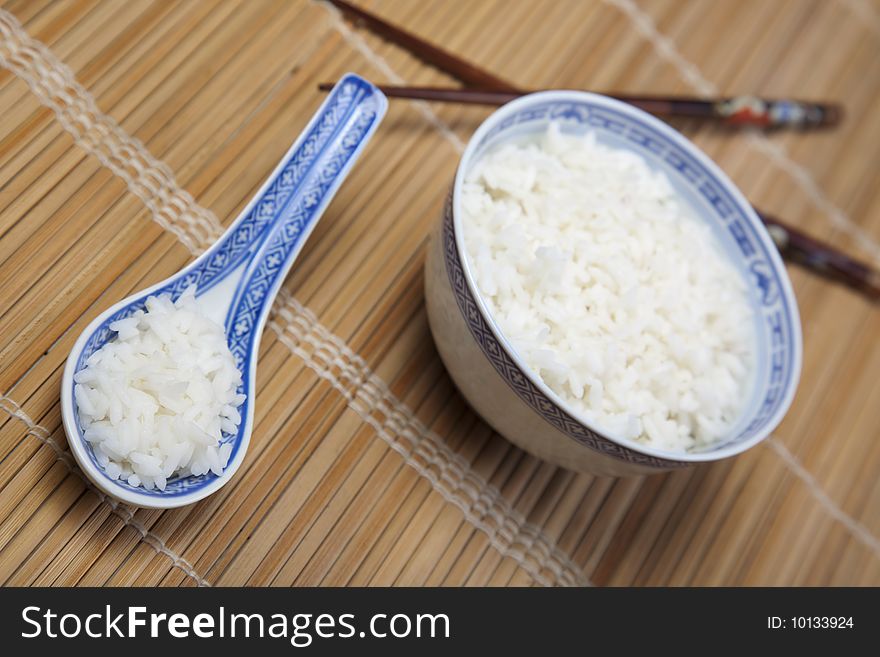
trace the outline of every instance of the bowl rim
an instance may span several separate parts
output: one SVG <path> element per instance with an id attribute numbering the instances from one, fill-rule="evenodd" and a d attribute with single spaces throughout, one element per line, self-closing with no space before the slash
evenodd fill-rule
<path id="1" fill-rule="evenodd" d="M 777 427 L 789 409 L 798 386 L 802 365 L 802 330 L 797 302 L 787 272 L 776 247 L 753 208 L 736 185 L 712 159 L 682 134 L 663 121 L 627 103 L 597 93 L 574 90 L 546 90 L 525 95 L 504 105 L 487 117 L 470 138 L 460 159 L 455 175 L 452 193 L 452 219 L 456 248 L 467 286 L 481 314 L 501 346 L 525 376 L 555 405 L 593 433 L 628 450 L 664 460 L 692 463 L 716 461 L 742 453 L 766 439 Z M 462 226 L 461 190 L 465 176 L 478 145 L 488 132 L 520 109 L 538 102 L 577 102 L 609 109 L 623 114 L 656 130 L 672 141 L 715 177 L 753 228 L 769 257 L 769 262 L 779 278 L 783 305 L 791 315 L 793 352 L 792 374 L 791 381 L 777 410 L 766 423 L 765 428 L 749 439 L 711 451 L 694 453 L 661 449 L 618 436 L 587 421 L 579 411 L 570 407 L 524 362 L 495 321 L 475 283 L 465 248 Z"/>

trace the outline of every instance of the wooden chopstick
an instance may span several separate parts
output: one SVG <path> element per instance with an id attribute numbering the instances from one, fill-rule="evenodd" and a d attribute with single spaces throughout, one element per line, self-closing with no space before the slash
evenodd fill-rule
<path id="1" fill-rule="evenodd" d="M 415 35 L 393 25 L 373 14 L 343 0 L 328 0 L 348 18 L 357 24 L 363 25 L 372 32 L 401 47 L 433 66 L 451 75 L 466 85 L 497 90 L 516 91 L 514 86 L 491 73 L 471 64 L 457 56 L 427 42 Z"/>
<path id="2" fill-rule="evenodd" d="M 853 258 L 835 249 L 828 244 L 815 239 L 797 230 L 774 217 L 769 216 L 756 209 L 757 214 L 763 222 L 775 244 L 784 258 L 825 278 L 845 285 L 861 292 L 874 302 L 880 301 L 880 273 L 869 265 Z"/>
<path id="3" fill-rule="evenodd" d="M 423 60 L 476 89 L 433 89 L 433 93 L 440 93 L 451 102 L 476 102 L 480 98 L 480 104 L 497 104 L 489 98 L 500 98 L 507 93 L 509 100 L 526 92 L 498 77 L 391 24 L 378 17 L 343 0 L 328 0 L 346 16 L 377 34 L 402 47 Z M 814 239 L 785 223 L 756 209 L 778 249 L 785 258 L 821 276 L 846 285 L 863 293 L 874 302 L 880 300 L 880 274 L 870 265 L 850 257 L 826 243 Z M 425 98 L 420 94 L 430 88 L 384 87 L 389 96 L 415 99 L 440 100 L 439 98 Z M 455 100 L 451 92 L 463 94 Z M 834 118 L 840 120 L 840 112 Z M 640 97 L 643 101 L 649 97 Z"/>
<path id="4" fill-rule="evenodd" d="M 829 103 L 818 103 L 787 99 L 775 100 L 744 96 L 710 99 L 688 97 L 605 94 L 634 105 L 648 112 L 662 116 L 683 117 L 718 121 L 728 125 L 773 128 L 791 127 L 800 128 L 828 127 L 838 124 L 844 114 L 841 106 Z M 421 87 L 384 87 L 386 96 L 434 101 L 500 105 L 528 92 L 499 77 L 392 24 L 379 17 L 344 0 L 328 0 L 348 18 L 389 41 L 397 44 L 429 64 L 453 76 L 471 89 L 444 89 Z"/>
<path id="5" fill-rule="evenodd" d="M 627 103 L 658 116 L 715 120 L 727 125 L 751 125 L 767 128 L 790 127 L 827 127 L 838 123 L 842 114 L 841 108 L 836 105 L 787 100 L 775 100 L 741 97 L 734 97 L 711 101 L 675 96 L 642 96 L 606 93 L 606 95 Z M 526 90 L 502 90 L 486 88 L 452 88 L 381 85 L 380 88 L 387 97 L 444 102 L 498 106 L 531 92 Z M 319 88 L 325 91 L 332 87 L 332 83 L 322 83 Z"/>

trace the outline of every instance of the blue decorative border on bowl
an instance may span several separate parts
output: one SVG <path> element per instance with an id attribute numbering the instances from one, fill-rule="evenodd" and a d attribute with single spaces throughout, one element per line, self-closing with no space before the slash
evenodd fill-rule
<path id="1" fill-rule="evenodd" d="M 759 296 L 763 309 L 763 319 L 772 336 L 772 348 L 768 355 L 770 385 L 755 417 L 738 435 L 701 453 L 709 453 L 750 439 L 777 413 L 795 374 L 796 350 L 792 315 L 782 297 L 783 284 L 771 262 L 770 254 L 751 223 L 720 181 L 706 168 L 667 136 L 626 114 L 585 102 L 549 101 L 524 108 L 506 118 L 486 133 L 477 147 L 477 153 L 496 136 L 515 126 L 536 121 L 576 122 L 599 132 L 604 131 L 636 144 L 647 155 L 659 158 L 672 167 L 686 185 L 698 191 L 712 208 L 722 226 L 726 227 L 746 262 L 747 269 L 754 279 L 753 291 Z M 522 400 L 556 429 L 583 445 L 608 456 L 632 463 L 667 469 L 689 465 L 689 463 L 651 456 L 625 447 L 593 431 L 562 409 L 536 385 L 516 363 L 495 335 L 488 319 L 484 317 L 470 290 L 458 254 L 450 194 L 446 204 L 442 237 L 448 276 L 460 310 L 474 338 L 499 374 Z"/>
<path id="2" fill-rule="evenodd" d="M 251 343 L 257 337 L 254 329 L 265 306 L 266 295 L 284 268 L 285 259 L 282 254 L 296 247 L 311 225 L 325 195 L 336 179 L 336 175 L 359 150 L 376 122 L 381 106 L 380 96 L 369 82 L 351 75 L 334 89 L 319 119 L 308 129 L 299 145 L 253 207 L 183 276 L 133 302 L 104 320 L 86 342 L 74 370 L 80 371 L 89 357 L 115 336 L 109 325 L 144 309 L 148 297 L 169 294 L 174 301 L 191 285 L 197 285 L 197 294 L 201 295 L 233 272 L 256 250 L 261 248 L 267 238 L 272 240 L 269 250 L 260 256 L 255 275 L 245 276 L 236 292 L 235 302 L 227 318 L 227 342 L 244 379 L 237 391 L 247 396 L 240 410 L 243 419 L 247 417 L 248 405 L 254 402 L 248 388 L 250 361 L 248 354 Z M 112 480 L 114 484 L 137 494 L 159 498 L 187 495 L 208 485 L 219 477 L 210 471 L 204 475 L 170 478 L 164 491 L 133 486 L 123 479 Z M 326 150 L 343 129 L 347 130 L 338 156 L 328 162 L 301 193 L 294 194 Z M 104 469 L 98 464 L 91 443 L 85 440 L 78 412 L 73 411 L 78 437 L 97 470 L 106 476 Z M 242 424 L 237 434 L 223 433 L 220 444 L 235 443 L 228 462 L 234 460 L 239 449 Z M 364 105 L 363 101 L 371 96 L 376 96 L 376 104 Z M 248 330 L 229 330 L 247 324 Z M 354 112 L 359 112 L 356 121 L 350 121 Z M 300 199 L 296 206 L 289 206 L 294 199 Z M 272 229 L 280 221 L 279 231 Z"/>

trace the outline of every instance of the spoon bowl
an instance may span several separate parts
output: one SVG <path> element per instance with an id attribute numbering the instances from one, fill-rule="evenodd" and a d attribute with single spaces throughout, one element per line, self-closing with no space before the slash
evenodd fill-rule
<path id="1" fill-rule="evenodd" d="M 375 86 L 359 77 L 349 73 L 341 79 L 252 200 L 217 242 L 184 269 L 167 279 L 118 302 L 93 320 L 78 338 L 66 362 L 61 388 L 62 420 L 72 453 L 85 474 L 98 488 L 119 501 L 141 507 L 172 508 L 192 504 L 219 489 L 234 475 L 244 458 L 253 428 L 256 363 L 260 338 L 274 298 L 311 231 L 375 131 L 385 112 L 388 102 Z M 169 294 L 174 301 L 191 285 L 196 285 L 196 297 L 205 315 L 225 328 L 228 345 L 243 379 L 238 391 L 247 397 L 239 409 L 242 419 L 236 433 L 223 433 L 221 444 L 232 443 L 231 455 L 223 473 L 169 477 L 164 490 L 149 490 L 109 476 L 99 464 L 90 443 L 85 439 L 74 397 L 74 377 L 91 355 L 116 336 L 109 324 L 143 310 L 148 297 Z"/>

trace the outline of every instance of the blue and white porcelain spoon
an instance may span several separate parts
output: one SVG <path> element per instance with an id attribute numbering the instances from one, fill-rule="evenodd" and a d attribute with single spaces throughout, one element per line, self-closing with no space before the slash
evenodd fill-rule
<path id="1" fill-rule="evenodd" d="M 216 491 L 232 477 L 244 459 L 253 427 L 255 374 L 260 337 L 272 303 L 284 279 L 313 228 L 383 118 L 388 103 L 383 94 L 363 78 L 350 74 L 342 78 L 257 194 L 221 238 L 200 257 L 172 277 L 120 301 L 96 318 L 81 334 L 67 360 L 61 389 L 62 417 L 71 450 L 84 472 L 98 488 L 118 500 L 141 507 L 172 508 L 190 504 Z M 85 441 L 74 398 L 74 374 L 84 367 L 86 359 L 116 335 L 108 325 L 143 309 L 148 296 L 170 294 L 174 300 L 187 288 L 195 283 L 200 306 L 209 317 L 225 328 L 228 344 L 244 380 L 239 391 L 247 396 L 240 410 L 242 421 L 236 434 L 223 434 L 223 443 L 232 442 L 232 452 L 227 465 L 220 476 L 211 473 L 169 479 L 164 490 L 147 490 L 110 477 L 98 463 L 89 441 Z"/>

